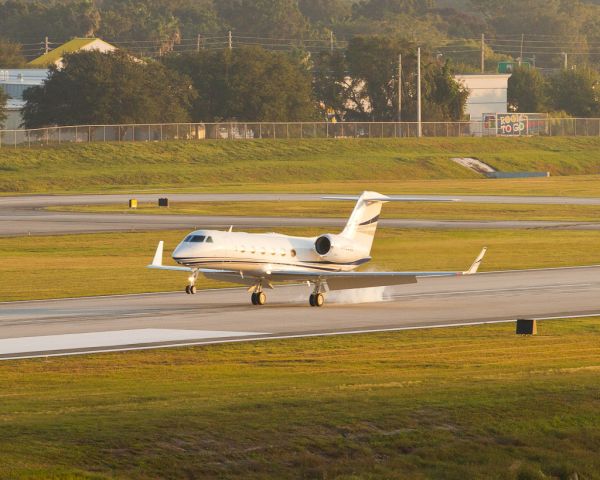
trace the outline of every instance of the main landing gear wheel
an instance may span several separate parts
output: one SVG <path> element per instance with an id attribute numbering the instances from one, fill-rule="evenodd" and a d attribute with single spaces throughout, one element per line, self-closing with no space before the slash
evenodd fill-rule
<path id="1" fill-rule="evenodd" d="M 321 307 L 324 303 L 324 298 L 323 294 L 319 293 L 315 294 L 314 293 L 310 295 L 309 300 L 310 305 L 314 307 Z"/>
<path id="2" fill-rule="evenodd" d="M 251 294 L 251 301 L 253 305 L 264 305 L 266 302 L 266 296 L 264 292 L 256 292 Z"/>
<path id="3" fill-rule="evenodd" d="M 188 294 L 196 294 L 197 290 L 195 286 L 186 285 L 185 292 Z"/>

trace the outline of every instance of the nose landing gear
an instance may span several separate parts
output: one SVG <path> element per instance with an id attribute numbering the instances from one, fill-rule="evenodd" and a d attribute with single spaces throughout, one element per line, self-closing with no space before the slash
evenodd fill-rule
<path id="1" fill-rule="evenodd" d="M 196 294 L 197 290 L 195 286 L 195 282 L 197 279 L 198 275 L 198 271 L 194 271 L 194 273 L 188 278 L 189 282 L 189 283 L 185 288 L 186 295 L 187 294 Z"/>

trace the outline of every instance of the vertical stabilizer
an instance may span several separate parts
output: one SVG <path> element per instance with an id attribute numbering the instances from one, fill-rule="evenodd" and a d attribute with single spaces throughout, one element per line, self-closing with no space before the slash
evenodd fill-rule
<path id="1" fill-rule="evenodd" d="M 361 194 L 349 219 L 341 235 L 353 241 L 356 245 L 364 250 L 365 255 L 369 254 L 371 249 L 379 218 L 383 203 L 389 202 L 389 198 L 376 192 L 366 191 Z"/>

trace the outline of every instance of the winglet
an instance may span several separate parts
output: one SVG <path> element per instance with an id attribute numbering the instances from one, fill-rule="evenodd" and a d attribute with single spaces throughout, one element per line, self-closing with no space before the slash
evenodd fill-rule
<path id="1" fill-rule="evenodd" d="M 469 269 L 462 274 L 466 275 L 470 275 L 475 274 L 478 270 L 481 263 L 487 251 L 487 247 L 484 247 Z"/>
<path id="2" fill-rule="evenodd" d="M 160 241 L 158 244 L 153 260 L 151 265 L 154 266 L 162 266 L 162 262 L 163 252 L 164 242 Z"/>

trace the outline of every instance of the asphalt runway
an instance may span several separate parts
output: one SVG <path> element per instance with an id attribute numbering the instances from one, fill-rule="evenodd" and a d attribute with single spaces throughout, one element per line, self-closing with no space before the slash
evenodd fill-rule
<path id="1" fill-rule="evenodd" d="M 270 228 L 300 226 L 323 227 L 341 227 L 347 222 L 344 218 L 247 217 L 242 213 L 238 216 L 109 214 L 48 212 L 45 207 L 58 206 L 126 203 L 132 196 L 124 195 L 71 195 L 67 196 L 35 195 L 34 196 L 0 197 L 0 236 L 13 236 L 117 231 L 137 231 L 173 229 L 190 230 L 198 228 L 225 228 L 231 225 L 243 228 Z M 448 221 L 409 219 L 384 219 L 380 223 L 381 227 L 460 229 L 501 229 L 528 228 L 574 230 L 600 230 L 600 223 L 590 222 L 518 221 Z M 141 202 L 156 201 L 159 196 L 166 196 L 173 202 L 210 201 L 324 201 L 321 194 L 144 194 L 134 196 Z M 432 196 L 415 195 L 403 197 L 419 198 L 458 199 L 467 203 L 539 204 L 600 205 L 600 198 L 497 196 Z"/>
<path id="2" fill-rule="evenodd" d="M 328 295 L 326 305 L 321 309 L 308 307 L 308 286 L 284 286 L 268 292 L 268 303 L 263 307 L 251 306 L 245 289 L 207 290 L 188 296 L 182 292 L 4 303 L 0 304 L 0 359 L 6 359 L 138 349 L 307 336 L 339 334 L 512 321 L 518 318 L 541 318 L 600 315 L 600 266 L 484 273 L 473 276 L 423 279 L 419 284 L 377 290 L 336 292 Z"/>

